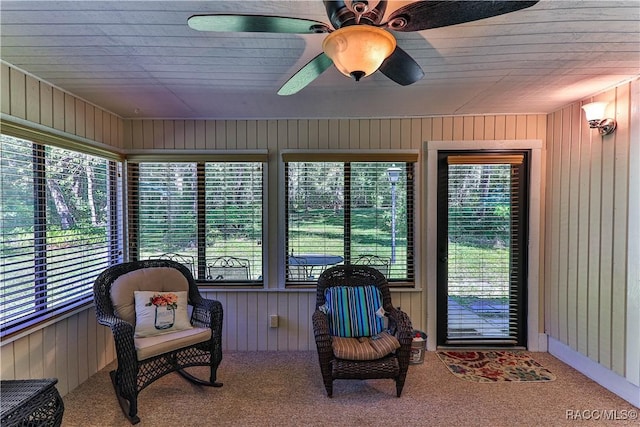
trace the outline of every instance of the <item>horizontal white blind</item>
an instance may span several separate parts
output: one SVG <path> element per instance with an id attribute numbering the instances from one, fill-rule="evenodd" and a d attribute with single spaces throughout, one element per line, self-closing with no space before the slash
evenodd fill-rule
<path id="1" fill-rule="evenodd" d="M 336 162 L 294 162 L 287 165 L 287 281 L 294 282 L 315 281 L 320 273 L 330 265 L 344 263 L 344 229 L 345 225 L 344 208 L 345 197 L 344 184 L 344 164 Z"/>
<path id="2" fill-rule="evenodd" d="M 262 280 L 262 274 L 263 164 L 254 162 L 205 163 L 206 219 L 206 253 L 208 278 L 214 280 L 226 280 L 225 274 L 236 280 L 242 280 L 246 265 L 246 280 Z M 227 258 L 232 256 L 238 260 Z"/>
<path id="3" fill-rule="evenodd" d="M 141 162 L 128 165 L 129 182 L 130 242 L 132 252 L 138 259 L 159 258 L 174 259 L 190 268 L 195 278 L 201 281 L 226 282 L 262 281 L 263 163 L 235 161 L 223 162 Z"/>
<path id="4" fill-rule="evenodd" d="M 334 264 L 367 264 L 379 269 L 392 281 L 412 281 L 414 276 L 413 261 L 413 163 L 367 162 L 309 162 L 286 162 L 287 200 L 286 208 L 287 222 L 286 244 L 287 248 L 287 278 L 290 283 L 315 281 L 323 270 Z M 390 180 L 390 170 L 395 178 Z"/>
<path id="5" fill-rule="evenodd" d="M 503 165 L 489 160 L 486 164 L 470 161 L 468 165 L 461 162 L 450 162 L 448 169 L 448 293 L 449 297 L 448 324 L 448 339 L 494 339 L 510 342 L 517 342 L 518 290 L 517 245 L 512 244 L 517 237 L 513 232 L 518 229 L 519 214 L 514 208 L 518 203 L 511 198 L 518 193 L 519 182 L 517 173 L 512 173 L 512 165 L 508 163 L 509 159 L 503 159 Z"/>
<path id="6" fill-rule="evenodd" d="M 135 169 L 130 166 L 130 170 L 137 171 L 130 178 L 130 182 L 137 184 L 131 199 L 137 203 L 135 217 L 130 219 L 130 227 L 136 231 L 132 235 L 137 237 L 139 259 L 163 257 L 168 254 L 182 256 L 186 265 L 195 273 L 197 269 L 197 202 L 198 188 L 196 163 L 140 163 Z"/>
<path id="7" fill-rule="evenodd" d="M 0 280 L 2 292 L 0 297 L 2 333 L 7 334 L 27 324 L 44 319 L 67 308 L 91 301 L 93 283 L 98 274 L 112 263 L 120 259 L 122 246 L 119 230 L 122 224 L 117 208 L 121 194 L 117 177 L 120 165 L 102 158 L 65 149 L 41 145 L 2 134 L 1 147 L 2 264 L 0 270 Z"/>
<path id="8" fill-rule="evenodd" d="M 352 263 L 366 263 L 378 268 L 391 280 L 408 280 L 413 278 L 413 261 L 412 257 L 413 239 L 413 193 L 412 189 L 413 171 L 413 163 L 366 162 L 368 163 L 350 163 L 350 210 L 348 211 L 351 237 L 349 258 Z M 398 177 L 391 180 L 390 173 Z"/>

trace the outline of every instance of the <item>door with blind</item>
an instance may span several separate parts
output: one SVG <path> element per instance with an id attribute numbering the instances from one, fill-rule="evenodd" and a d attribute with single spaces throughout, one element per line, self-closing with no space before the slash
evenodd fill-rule
<path id="1" fill-rule="evenodd" d="M 526 283 L 528 211 L 528 151 L 494 152 L 456 152 L 439 152 L 438 167 L 438 345 L 455 346 L 491 345 L 496 346 L 526 346 Z"/>

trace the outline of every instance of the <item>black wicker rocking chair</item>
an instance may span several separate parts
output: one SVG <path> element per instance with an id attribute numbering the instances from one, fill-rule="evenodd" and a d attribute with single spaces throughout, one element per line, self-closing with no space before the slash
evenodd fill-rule
<path id="1" fill-rule="evenodd" d="M 117 357 L 117 368 L 110 375 L 119 403 L 125 415 L 132 424 L 139 423 L 137 400 L 139 392 L 156 380 L 171 372 L 177 372 L 190 381 L 200 385 L 219 387 L 223 384 L 216 381 L 217 369 L 222 359 L 221 338 L 223 314 L 222 304 L 218 301 L 205 299 L 201 296 L 191 273 L 187 267 L 175 261 L 155 259 L 118 264 L 110 267 L 99 275 L 94 284 L 94 296 L 97 320 L 102 325 L 110 327 L 114 337 Z M 112 299 L 112 292 L 118 292 L 123 282 L 127 282 L 125 295 L 129 293 L 129 287 L 150 291 L 167 291 L 167 289 L 150 289 L 149 275 L 159 274 L 176 278 L 184 290 L 188 292 L 188 304 L 193 308 L 190 321 L 194 331 L 198 332 L 197 338 L 183 338 L 172 341 L 174 333 L 164 335 L 168 341 L 161 344 L 162 354 L 147 353 L 144 357 L 140 357 L 139 338 L 134 337 L 135 320 L 125 320 L 124 309 L 121 317 Z M 183 370 L 193 366 L 208 366 L 210 370 L 209 379 L 204 381 Z M 146 275 L 146 279 L 140 280 Z"/>
<path id="2" fill-rule="evenodd" d="M 333 380 L 338 379 L 372 379 L 383 378 L 394 379 L 396 384 L 396 396 L 400 397 L 404 385 L 409 364 L 413 331 L 410 319 L 406 313 L 393 306 L 387 280 L 381 272 L 374 268 L 364 265 L 352 265 L 334 266 L 322 272 L 317 283 L 317 290 L 316 309 L 312 317 L 312 321 L 317 348 L 321 372 L 328 397 L 332 397 L 333 391 Z M 335 356 L 332 344 L 333 338 L 330 331 L 329 318 L 321 308 L 325 305 L 326 300 L 325 293 L 329 288 L 339 286 L 356 287 L 374 285 L 381 293 L 383 307 L 388 318 L 388 331 L 399 340 L 400 347 L 395 351 L 385 356 L 372 360 L 354 360 L 342 359 Z"/>

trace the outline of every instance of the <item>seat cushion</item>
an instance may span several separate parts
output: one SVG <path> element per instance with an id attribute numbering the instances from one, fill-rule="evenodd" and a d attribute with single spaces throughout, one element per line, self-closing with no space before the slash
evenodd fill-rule
<path id="1" fill-rule="evenodd" d="M 380 291 L 373 285 L 368 286 L 338 286 L 327 289 L 325 293 L 325 311 L 329 318 L 330 333 L 334 336 L 343 337 L 366 337 L 378 334 L 384 329 L 383 319 L 384 311 L 382 307 L 382 299 Z"/>
<path id="2" fill-rule="evenodd" d="M 393 352 L 401 346 L 396 337 L 384 331 L 372 337 L 347 338 L 343 337 L 333 337 L 332 342 L 333 352 L 336 358 L 350 360 L 374 360 L 384 357 Z"/>
<path id="3" fill-rule="evenodd" d="M 162 354 L 209 340 L 211 337 L 211 328 L 192 328 L 186 330 L 159 335 L 141 338 L 134 338 L 134 342 L 138 360 L 144 360 Z"/>
<path id="4" fill-rule="evenodd" d="M 134 292 L 137 291 L 175 292 L 180 291 L 188 291 L 189 285 L 187 278 L 178 270 L 170 267 L 152 267 L 135 270 L 122 275 L 113 282 L 110 289 L 110 295 L 116 315 L 120 318 L 134 325 L 136 321 Z"/>

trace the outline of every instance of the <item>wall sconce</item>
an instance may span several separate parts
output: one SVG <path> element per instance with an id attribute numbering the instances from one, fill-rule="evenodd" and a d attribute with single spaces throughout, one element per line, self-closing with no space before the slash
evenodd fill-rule
<path id="1" fill-rule="evenodd" d="M 604 118 L 605 109 L 608 103 L 604 102 L 593 102 L 582 106 L 582 108 L 585 112 L 585 115 L 591 129 L 598 128 L 600 135 L 607 135 L 613 133 L 617 125 L 615 119 L 608 118 Z"/>

